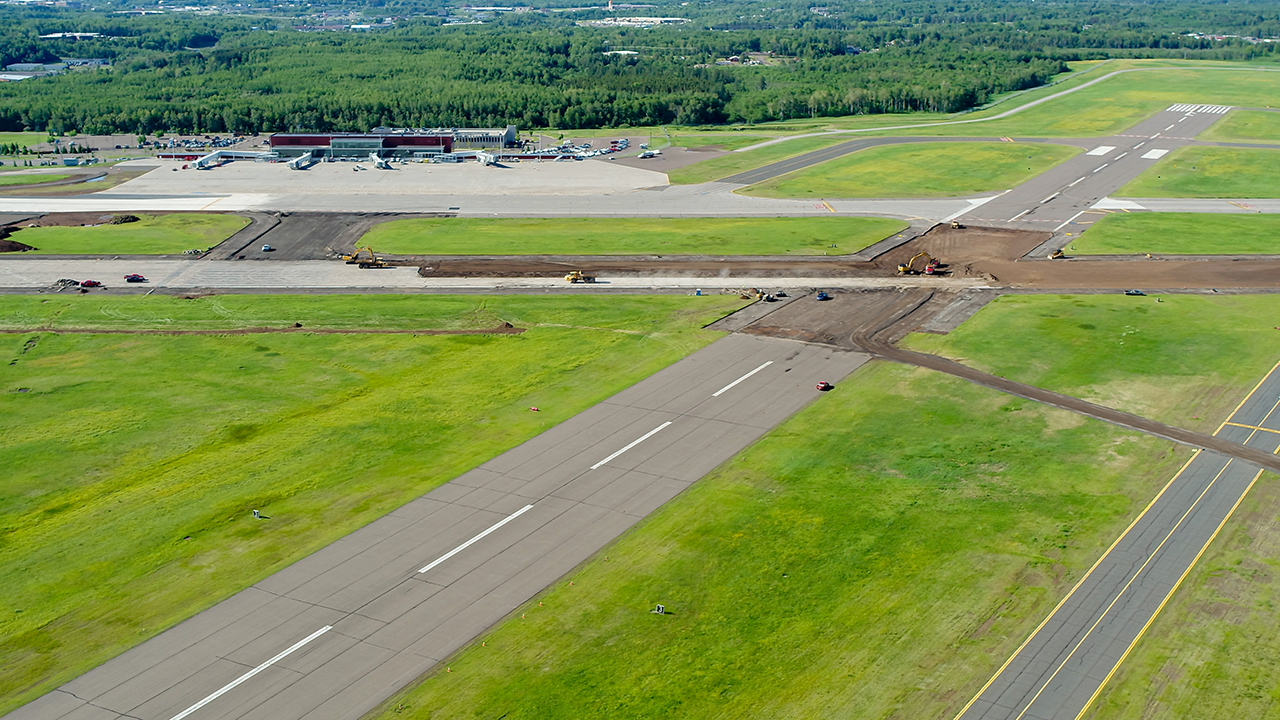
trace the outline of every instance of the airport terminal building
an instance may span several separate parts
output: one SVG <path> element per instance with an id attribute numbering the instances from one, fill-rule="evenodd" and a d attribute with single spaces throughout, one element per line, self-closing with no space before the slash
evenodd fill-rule
<path id="1" fill-rule="evenodd" d="M 418 129 L 377 127 L 367 133 L 277 133 L 269 137 L 270 148 L 282 159 L 297 158 L 310 153 L 313 159 L 340 158 L 364 159 L 375 153 L 380 157 L 390 159 L 424 159 L 464 149 L 500 149 L 518 146 L 516 127 L 512 125 L 502 129 L 450 128 Z"/>

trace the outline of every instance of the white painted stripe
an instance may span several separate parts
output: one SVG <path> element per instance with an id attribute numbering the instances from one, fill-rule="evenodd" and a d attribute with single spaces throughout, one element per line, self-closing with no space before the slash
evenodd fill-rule
<path id="1" fill-rule="evenodd" d="M 1174 127 L 1175 127 L 1176 123 L 1174 124 L 1172 124 L 1164 129 L 1162 132 L 1166 132 Z"/>
<path id="2" fill-rule="evenodd" d="M 1073 187 L 1088 178 L 1086 176 L 1078 179 L 1067 186 L 1068 188 Z"/>
<path id="3" fill-rule="evenodd" d="M 1155 139 L 1159 137 L 1160 137 L 1161 133 L 1157 133 L 1153 135 L 1148 139 Z"/>
<path id="4" fill-rule="evenodd" d="M 1049 202 L 1055 198 L 1061 193 L 1056 192 L 1041 201 L 1040 204 L 1043 204 Z"/>
<path id="5" fill-rule="evenodd" d="M 1133 145 L 1133 149 L 1137 149 L 1146 144 L 1146 143 L 1145 139 L 1144 141 L 1139 143 L 1134 146 Z"/>
<path id="6" fill-rule="evenodd" d="M 491 533 L 523 514 L 534 506 L 530 504 L 523 507 L 511 515 L 498 522 L 429 564 L 418 571 L 419 574 L 427 572 Z"/>
<path id="7" fill-rule="evenodd" d="M 616 458 L 668 426 L 672 424 L 671 420 L 663 423 L 654 429 L 592 466 L 591 469 L 594 470 Z"/>
<path id="8" fill-rule="evenodd" d="M 1099 146 L 1086 153 L 1086 155 L 1095 156 L 1102 156 L 1107 154 L 1114 150 L 1116 146 Z"/>
<path id="9" fill-rule="evenodd" d="M 1024 215 L 1031 211 L 1030 207 L 1029 209 L 1023 211 L 1011 218 L 1008 222 L 1013 222 L 1017 220 Z"/>
<path id="10" fill-rule="evenodd" d="M 1100 166 L 1094 170 L 1092 171 L 1095 173 L 1103 169 L 1109 165 L 1109 163 L 1104 163 L 1104 164 Z"/>
<path id="11" fill-rule="evenodd" d="M 1153 149 L 1142 155 L 1142 159 L 1159 159 L 1170 151 L 1165 149 Z"/>
<path id="12" fill-rule="evenodd" d="M 1122 153 L 1114 159 L 1118 160 L 1124 157 L 1128 154 L 1127 150 L 1126 152 Z"/>
<path id="13" fill-rule="evenodd" d="M 1055 228 L 1053 232 L 1057 233 L 1056 232 L 1072 222 L 1082 214 L 1086 211 L 1081 211 L 1072 216 L 1072 217 Z"/>
<path id="14" fill-rule="evenodd" d="M 241 676 L 170 719 L 171 720 L 181 720 L 269 667 L 332 629 L 332 626 L 326 625 L 302 640 Z"/>
<path id="15" fill-rule="evenodd" d="M 754 375 L 773 363 L 773 361 L 766 361 L 766 362 L 712 394 L 712 397 L 717 397 Z"/>

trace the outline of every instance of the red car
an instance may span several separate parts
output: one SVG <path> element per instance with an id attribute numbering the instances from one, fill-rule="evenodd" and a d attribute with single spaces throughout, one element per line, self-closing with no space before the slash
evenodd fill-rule
<path id="1" fill-rule="evenodd" d="M 833 385 L 825 381 L 820 381 L 822 382 L 817 383 L 816 388 L 818 391 L 822 391 L 824 392 L 833 389 Z"/>
<path id="2" fill-rule="evenodd" d="M 125 281 L 131 283 L 140 283 L 147 282 L 146 278 L 139 274 L 129 274 L 124 276 Z"/>
<path id="3" fill-rule="evenodd" d="M 102 283 L 100 281 L 92 280 L 85 280 L 80 283 L 80 286 L 88 288 L 91 287 L 102 287 Z"/>

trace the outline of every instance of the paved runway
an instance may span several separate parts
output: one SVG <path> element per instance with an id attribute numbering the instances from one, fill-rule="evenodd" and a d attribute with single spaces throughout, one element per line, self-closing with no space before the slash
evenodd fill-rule
<path id="1" fill-rule="evenodd" d="M 731 335 L 242 592 L 7 716 L 7 720 L 163 720 L 298 719 L 353 720 L 448 656 L 703 476 L 817 397 L 817 381 L 838 382 L 868 359 L 865 355 L 768 338 Z"/>
<path id="2" fill-rule="evenodd" d="M 1242 499 L 1262 471 L 1256 467 L 1202 450 L 1184 467 L 968 705 L 956 720 L 1073 720 L 1083 714 Z M 1280 446 L 1280 373 L 1274 368 L 1215 435 L 1274 454 Z"/>
<path id="3" fill-rule="evenodd" d="M 1173 150 L 1185 145 L 1223 116 L 1229 108 L 1221 106 L 1174 105 L 1114 137 L 1074 141 L 1087 144 L 1087 152 L 1063 163 L 978 208 L 963 215 L 961 219 L 973 223 L 1056 231 L 1065 229 L 1070 222 L 1152 166 L 1154 162 Z M 1077 234 L 1089 226 L 1082 225 Z"/>

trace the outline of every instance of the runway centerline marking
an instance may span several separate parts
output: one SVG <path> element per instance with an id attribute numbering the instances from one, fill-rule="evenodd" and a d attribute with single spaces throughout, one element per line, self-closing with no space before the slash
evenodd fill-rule
<path id="1" fill-rule="evenodd" d="M 1040 204 L 1043 204 L 1049 202 L 1058 196 L 1061 192 L 1056 192 L 1042 200 Z"/>
<path id="2" fill-rule="evenodd" d="M 434 561 L 429 564 L 418 571 L 419 574 L 425 573 L 503 526 L 526 512 L 534 506 L 530 504 L 523 507 L 470 539 Z"/>
<path id="3" fill-rule="evenodd" d="M 1010 218 L 1008 222 L 1013 222 L 1017 220 L 1024 215 L 1031 212 L 1031 209 L 1027 209 Z"/>
<path id="4" fill-rule="evenodd" d="M 326 625 L 302 640 L 299 641 L 287 649 L 249 671 L 170 719 L 171 720 L 181 720 L 256 675 L 332 629 L 332 626 Z"/>
<path id="5" fill-rule="evenodd" d="M 771 360 L 764 363 L 747 373 L 712 394 L 712 397 L 718 397 L 732 388 L 751 377 L 773 363 Z"/>
<path id="6" fill-rule="evenodd" d="M 1122 153 L 1114 159 L 1118 160 L 1124 157 L 1128 154 L 1127 150 L 1126 152 Z"/>
<path id="7" fill-rule="evenodd" d="M 1087 176 L 1083 177 L 1082 177 L 1075 181 L 1071 183 L 1067 186 L 1068 188 L 1073 187 L 1077 184 L 1087 179 Z"/>
<path id="8" fill-rule="evenodd" d="M 1059 230 L 1072 222 L 1081 215 L 1087 211 L 1080 211 L 1074 215 L 1069 219 L 1062 223 L 1058 226 L 1053 229 L 1055 233 Z"/>
<path id="9" fill-rule="evenodd" d="M 657 427 L 594 465 L 589 469 L 595 470 L 611 461 L 673 423 L 670 421 L 666 421 Z"/>
<path id="10" fill-rule="evenodd" d="M 1109 165 L 1109 163 L 1104 163 L 1104 164 L 1100 166 L 1094 170 L 1092 171 L 1095 173 L 1103 169 Z"/>

